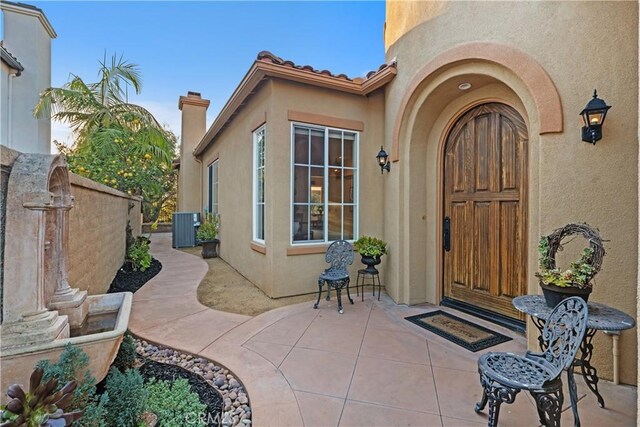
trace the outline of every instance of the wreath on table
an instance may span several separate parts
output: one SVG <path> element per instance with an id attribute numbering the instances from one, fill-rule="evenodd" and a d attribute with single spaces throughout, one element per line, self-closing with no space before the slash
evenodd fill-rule
<path id="1" fill-rule="evenodd" d="M 555 285 L 559 287 L 572 287 L 591 290 L 592 286 L 591 280 L 600 271 L 605 253 L 603 242 L 598 230 L 586 224 L 569 224 L 555 230 L 550 235 L 541 237 L 538 246 L 538 251 L 540 255 L 539 264 L 539 271 L 535 274 L 543 285 Z M 582 252 L 580 259 L 571 263 L 569 268 L 564 271 L 556 267 L 556 253 L 563 249 L 563 240 L 570 236 L 581 236 L 588 240 L 589 245 Z"/>

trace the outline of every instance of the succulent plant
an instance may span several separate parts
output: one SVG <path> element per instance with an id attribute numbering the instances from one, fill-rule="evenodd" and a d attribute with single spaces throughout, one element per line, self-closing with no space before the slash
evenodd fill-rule
<path id="1" fill-rule="evenodd" d="M 67 426 L 82 416 L 82 412 L 65 413 L 64 410 L 72 400 L 72 393 L 76 386 L 76 381 L 71 381 L 56 392 L 58 381 L 54 378 L 45 383 L 41 383 L 44 372 L 42 368 L 36 368 L 31 375 L 28 394 L 17 384 L 11 385 L 8 389 L 7 394 L 10 399 L 6 406 L 2 406 L 0 417 L 0 427 L 16 427 L 23 426 L 27 427 L 50 426 Z"/>

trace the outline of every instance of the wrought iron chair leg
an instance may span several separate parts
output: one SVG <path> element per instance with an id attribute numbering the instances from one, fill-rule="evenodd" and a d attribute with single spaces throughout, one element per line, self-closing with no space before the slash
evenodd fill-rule
<path id="1" fill-rule="evenodd" d="M 341 315 L 344 312 L 341 298 L 341 288 L 337 286 L 336 291 L 338 303 L 338 310 Z"/>
<path id="2" fill-rule="evenodd" d="M 546 427 L 560 427 L 560 423 L 563 400 L 563 395 L 561 387 L 560 389 L 547 393 L 531 392 L 532 395 L 536 401 L 538 412 L 543 412 L 545 416 L 545 420 L 541 420 Z"/>
<path id="3" fill-rule="evenodd" d="M 580 427 L 581 423 L 580 422 L 577 405 L 577 388 L 574 375 L 573 368 L 573 364 L 567 371 L 568 386 L 571 404 L 572 410 L 574 417 L 574 427 Z"/>
<path id="4" fill-rule="evenodd" d="M 488 399 L 487 395 L 485 391 L 483 391 L 482 397 L 480 401 L 476 403 L 475 408 L 475 412 L 478 413 L 482 411 L 486 406 Z"/>
<path id="5" fill-rule="evenodd" d="M 321 280 L 319 280 L 318 283 L 318 297 L 316 303 L 315 303 L 313 308 L 316 309 L 317 309 L 319 304 L 322 293 L 323 283 L 325 283 Z"/>
<path id="6" fill-rule="evenodd" d="M 489 410 L 488 427 L 497 427 L 498 423 L 499 414 L 500 408 L 502 402 L 492 397 L 488 399 L 489 406 Z"/>
<path id="7" fill-rule="evenodd" d="M 354 304 L 354 302 L 350 295 L 349 287 L 350 283 L 350 279 L 347 279 L 346 285 L 347 295 L 348 299 L 351 304 Z"/>
<path id="8" fill-rule="evenodd" d="M 381 284 L 379 276 L 379 274 L 376 275 L 376 276 L 378 283 L 378 301 L 380 301 L 381 289 Z"/>
<path id="9" fill-rule="evenodd" d="M 359 271 L 357 277 L 356 286 L 357 296 L 359 296 L 359 285 L 361 273 Z"/>
<path id="10" fill-rule="evenodd" d="M 326 299 L 326 301 L 330 301 L 330 294 L 331 286 L 328 286 L 327 294 Z"/>

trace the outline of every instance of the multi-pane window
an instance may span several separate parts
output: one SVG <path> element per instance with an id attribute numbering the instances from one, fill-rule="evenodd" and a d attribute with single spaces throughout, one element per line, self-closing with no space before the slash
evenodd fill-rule
<path id="1" fill-rule="evenodd" d="M 342 239 L 353 240 L 357 235 L 357 196 L 358 192 L 357 165 L 358 133 L 330 128 L 315 127 L 295 124 L 293 128 L 292 137 L 293 141 L 292 230 L 292 243 L 328 242 Z"/>
<path id="2" fill-rule="evenodd" d="M 254 159 L 254 185 L 253 192 L 254 196 L 253 217 L 253 239 L 257 241 L 264 241 L 265 237 L 265 232 L 264 228 L 265 220 L 265 136 L 266 134 L 264 125 L 255 131 L 253 135 Z"/>
<path id="3" fill-rule="evenodd" d="M 218 214 L 218 159 L 208 166 L 208 199 L 207 212 L 214 214 Z"/>

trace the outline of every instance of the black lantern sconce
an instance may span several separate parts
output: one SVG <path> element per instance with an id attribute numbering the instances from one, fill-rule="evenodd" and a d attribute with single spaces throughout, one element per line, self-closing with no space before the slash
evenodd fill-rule
<path id="1" fill-rule="evenodd" d="M 595 145 L 596 142 L 602 138 L 602 126 L 608 111 L 611 107 L 606 104 L 605 101 L 597 97 L 597 91 L 594 89 L 593 99 L 591 99 L 581 113 L 585 126 L 582 127 L 582 141 L 591 143 Z"/>
<path id="2" fill-rule="evenodd" d="M 381 170 L 382 175 L 386 169 L 388 173 L 390 170 L 391 165 L 389 160 L 388 162 L 388 155 L 386 151 L 384 149 L 382 145 L 381 148 L 379 152 L 376 157 Z"/>

